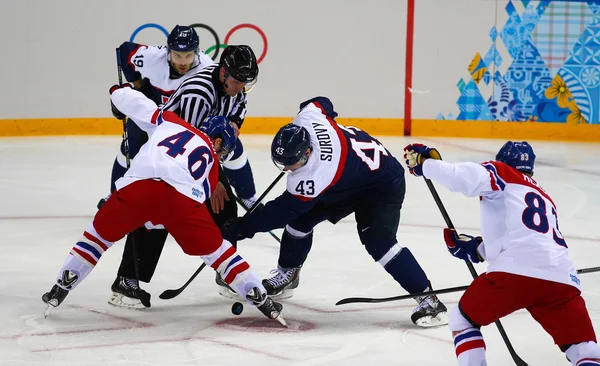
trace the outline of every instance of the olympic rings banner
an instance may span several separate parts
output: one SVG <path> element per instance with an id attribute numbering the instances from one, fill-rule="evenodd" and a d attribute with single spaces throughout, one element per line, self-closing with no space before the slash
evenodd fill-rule
<path id="1" fill-rule="evenodd" d="M 263 44 L 262 52 L 260 54 L 257 59 L 259 65 L 267 55 L 268 47 L 268 40 L 266 35 L 262 29 L 255 24 L 247 23 L 238 24 L 230 29 L 226 34 L 222 44 L 218 34 L 211 26 L 201 23 L 194 23 L 189 25 L 190 27 L 195 28 L 200 37 L 200 45 L 206 44 L 203 39 L 198 29 L 203 29 L 211 34 L 214 39 L 214 44 L 203 51 L 214 60 L 217 60 L 221 49 L 223 49 L 227 47 L 233 34 L 242 29 L 248 29 L 257 33 L 262 40 Z M 170 33 L 166 28 L 159 24 L 153 23 L 145 23 L 134 30 L 129 39 L 130 42 L 134 42 L 137 35 L 142 31 L 149 28 L 159 29 L 165 36 L 166 39 Z M 258 50 L 254 50 L 256 54 Z"/>

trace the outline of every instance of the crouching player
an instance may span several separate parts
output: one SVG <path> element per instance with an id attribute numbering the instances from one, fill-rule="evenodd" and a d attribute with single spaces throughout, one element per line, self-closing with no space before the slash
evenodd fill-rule
<path id="1" fill-rule="evenodd" d="M 480 196 L 481 222 L 481 236 L 458 235 L 454 230 L 444 229 L 444 238 L 448 249 L 453 256 L 476 263 L 486 260 L 490 263 L 487 272 L 477 277 L 462 296 L 457 307 L 451 311 L 449 326 L 453 334 L 456 354 L 460 366 L 486 365 L 485 345 L 480 328 L 520 309 L 526 309 L 554 340 L 573 365 L 580 366 L 600 365 L 600 350 L 596 343 L 596 336 L 580 288 L 580 281 L 568 252 L 566 241 L 559 231 L 556 206 L 550 196 L 532 179 L 535 157 L 532 147 L 526 142 L 507 142 L 499 151 L 494 161 L 477 164 L 468 162 L 453 164 L 441 161 L 438 150 L 419 144 L 405 146 L 405 159 L 411 173 L 437 181 L 452 191 L 459 192 L 470 197 Z"/>
<path id="2" fill-rule="evenodd" d="M 233 128 L 223 117 L 211 117 L 204 123 L 199 131 L 172 113 L 159 111 L 155 104 L 139 92 L 132 89 L 115 86 L 111 88 L 113 113 L 121 113 L 131 117 L 149 136 L 149 140 L 139 151 L 125 175 L 116 182 L 116 190 L 97 213 L 80 239 L 71 250 L 57 277 L 56 284 L 41 298 L 48 305 L 46 316 L 50 308 L 59 306 L 65 298 L 93 269 L 105 251 L 131 231 L 149 222 L 155 225 L 162 224 L 171 234 L 186 254 L 200 257 L 220 274 L 223 279 L 236 293 L 250 304 L 256 306 L 264 315 L 286 325 L 281 315 L 282 305 L 269 298 L 260 280 L 250 268 L 249 264 L 239 255 L 229 241 L 223 239 L 205 204 L 218 183 L 218 162 L 235 148 L 235 137 Z"/>

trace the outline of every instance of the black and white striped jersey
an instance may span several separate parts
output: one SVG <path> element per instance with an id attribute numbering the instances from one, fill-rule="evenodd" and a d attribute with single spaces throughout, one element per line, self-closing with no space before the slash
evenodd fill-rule
<path id="1" fill-rule="evenodd" d="M 218 115 L 227 117 L 241 127 L 243 121 L 246 113 L 246 94 L 241 92 L 230 98 L 224 91 L 221 83 L 219 80 L 219 65 L 211 65 L 203 69 L 196 74 L 185 80 L 171 96 L 167 102 L 160 109 L 174 112 L 180 117 L 198 129 L 203 121 L 208 117 Z"/>

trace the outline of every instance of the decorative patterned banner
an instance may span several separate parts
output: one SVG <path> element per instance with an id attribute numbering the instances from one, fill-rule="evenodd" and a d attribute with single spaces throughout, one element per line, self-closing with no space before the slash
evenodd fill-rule
<path id="1" fill-rule="evenodd" d="M 481 120 L 580 123 L 600 123 L 600 0 L 574 1 L 539 1 L 519 0 L 525 9 L 520 15 L 512 0 L 505 7 L 509 20 L 499 29 L 492 27 L 489 33 L 491 45 L 483 57 L 481 53 L 476 52 L 467 68 L 471 78 L 467 83 L 462 77 L 456 85 L 461 95 L 456 102 L 460 111 L 456 120 Z M 504 61 L 495 45 L 499 40 L 503 43 L 508 53 L 510 64 L 504 75 L 497 70 Z M 439 118 L 443 119 L 444 115 L 440 113 Z M 449 113 L 446 118 L 452 119 Z"/>

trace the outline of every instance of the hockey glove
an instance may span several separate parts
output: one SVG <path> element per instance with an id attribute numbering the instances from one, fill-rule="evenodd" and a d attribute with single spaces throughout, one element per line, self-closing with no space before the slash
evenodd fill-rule
<path id="1" fill-rule="evenodd" d="M 404 155 L 405 161 L 410 173 L 416 176 L 422 176 L 423 174 L 422 165 L 425 160 L 429 158 L 438 160 L 442 160 L 440 155 L 438 151 L 434 148 L 430 148 L 422 144 L 408 144 L 404 149 L 405 154 Z"/>
<path id="2" fill-rule="evenodd" d="M 114 117 L 120 120 L 123 120 L 128 117 L 121 112 L 120 112 L 116 106 L 111 102 L 111 110 Z M 109 94 L 112 95 L 112 93 L 116 90 L 124 88 L 132 88 L 131 84 L 127 83 L 121 86 L 119 85 L 113 85 L 109 90 Z"/>
<path id="3" fill-rule="evenodd" d="M 483 239 L 479 236 L 475 237 L 463 234 L 458 235 L 454 229 L 446 228 L 444 230 L 444 239 L 448 250 L 454 257 L 465 260 L 468 260 L 474 263 L 484 262 L 484 260 L 477 251 L 477 249 Z"/>
<path id="4" fill-rule="evenodd" d="M 255 233 L 249 231 L 247 227 L 247 223 L 246 216 L 243 216 L 238 218 L 237 232 L 237 240 L 240 241 L 246 239 L 250 239 L 254 237 Z"/>

